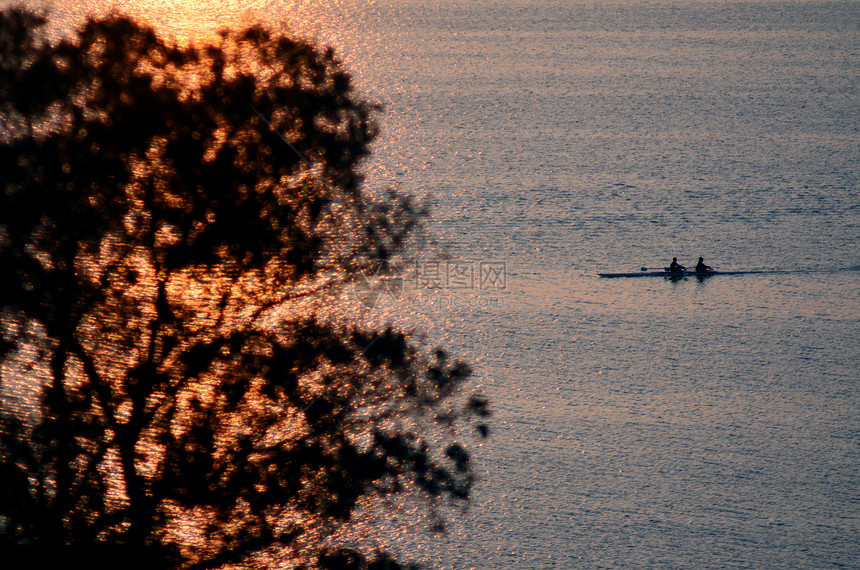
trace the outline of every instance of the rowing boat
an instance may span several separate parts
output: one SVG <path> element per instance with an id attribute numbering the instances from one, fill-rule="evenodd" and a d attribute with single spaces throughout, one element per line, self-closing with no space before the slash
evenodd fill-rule
<path id="1" fill-rule="evenodd" d="M 702 278 L 720 275 L 738 275 L 745 274 L 766 273 L 762 270 L 742 271 L 717 271 L 713 270 L 704 272 L 688 271 L 676 272 L 662 271 L 645 271 L 626 273 L 598 273 L 599 276 L 605 278 L 621 278 L 644 277 L 661 277 L 673 279 L 681 279 L 687 277 L 698 277 Z"/>

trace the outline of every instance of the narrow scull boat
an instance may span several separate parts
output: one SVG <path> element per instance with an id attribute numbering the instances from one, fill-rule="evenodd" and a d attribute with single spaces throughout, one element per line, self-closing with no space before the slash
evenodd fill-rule
<path id="1" fill-rule="evenodd" d="M 659 271 L 645 271 L 626 273 L 598 273 L 599 276 L 605 278 L 621 278 L 644 277 L 663 277 L 673 279 L 681 279 L 687 277 L 701 277 L 701 278 L 719 275 L 737 275 L 746 274 L 767 273 L 763 270 L 739 271 L 718 271 L 712 270 L 704 272 L 689 271 L 677 272 L 671 272 L 664 270 Z"/>

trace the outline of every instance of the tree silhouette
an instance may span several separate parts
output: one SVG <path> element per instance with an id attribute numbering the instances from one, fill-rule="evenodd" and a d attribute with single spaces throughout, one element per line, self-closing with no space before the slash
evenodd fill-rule
<path id="1" fill-rule="evenodd" d="M 179 45 L 118 14 L 87 22 L 73 38 L 51 44 L 44 38 L 45 16 L 17 9 L 0 11 L 0 269 L 0 370 L 3 376 L 0 413 L 0 555 L 8 567 L 81 563 L 91 567 L 201 568 L 244 567 L 403 568 L 386 545 L 365 544 L 348 533 L 356 512 L 371 501 L 419 500 L 431 526 L 442 527 L 444 504 L 467 502 L 474 477 L 464 440 L 471 425 L 485 436 L 486 400 L 456 394 L 470 372 L 466 365 L 395 329 L 376 330 L 307 315 L 295 303 L 344 283 L 368 265 L 400 254 L 426 213 L 408 198 L 392 192 L 378 199 L 363 189 L 359 166 L 377 132 L 376 107 L 356 97 L 349 77 L 333 53 L 256 26 L 222 33 L 209 45 Z"/>

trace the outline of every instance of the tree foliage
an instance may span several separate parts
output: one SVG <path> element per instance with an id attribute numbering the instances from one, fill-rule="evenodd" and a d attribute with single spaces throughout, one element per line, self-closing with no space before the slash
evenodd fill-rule
<path id="1" fill-rule="evenodd" d="M 0 12 L 0 269 L 0 357 L 3 397 L 0 408 L 0 554 L 6 562 L 46 563 L 180 568 L 255 567 L 398 568 L 403 563 L 385 549 L 352 540 L 347 532 L 357 512 L 371 502 L 406 497 L 423 501 L 430 523 L 441 526 L 440 505 L 467 501 L 474 477 L 464 439 L 471 424 L 485 434 L 486 401 L 456 396 L 469 367 L 395 329 L 374 330 L 296 312 L 293 302 L 345 282 L 363 266 L 400 254 L 425 213 L 409 199 L 392 192 L 377 200 L 363 188 L 359 167 L 377 133 L 376 107 L 358 98 L 335 53 L 257 27 L 222 32 L 211 45 L 180 45 L 119 14 L 87 22 L 73 38 L 50 44 L 43 35 L 47 17 L 14 8 Z M 23 389 L 38 391 L 28 405 Z"/>

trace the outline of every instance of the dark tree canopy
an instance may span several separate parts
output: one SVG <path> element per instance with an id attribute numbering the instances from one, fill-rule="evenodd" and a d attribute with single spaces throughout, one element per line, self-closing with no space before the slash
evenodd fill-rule
<path id="1" fill-rule="evenodd" d="M 335 53 L 256 27 L 221 33 L 213 44 L 191 46 L 165 41 L 150 29 L 119 15 L 88 21 L 74 38 L 51 44 L 43 37 L 46 17 L 17 9 L 0 11 L 0 389 L 0 558 L 13 566 L 18 563 L 161 568 L 273 567 L 399 568 L 395 553 L 348 538 L 354 515 L 364 502 L 404 497 L 423 502 L 430 525 L 441 526 L 443 505 L 467 501 L 474 476 L 464 438 L 488 413 L 483 398 L 456 396 L 469 372 L 467 365 L 395 329 L 375 330 L 300 313 L 290 304 L 345 282 L 367 265 L 399 255 L 426 212 L 395 192 L 376 199 L 363 188 L 359 167 L 377 133 L 374 106 L 358 98 Z M 29 404 L 16 397 L 25 388 L 39 392 Z"/>

